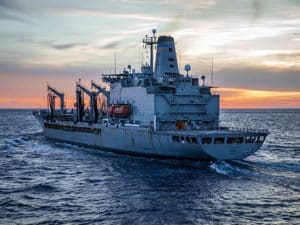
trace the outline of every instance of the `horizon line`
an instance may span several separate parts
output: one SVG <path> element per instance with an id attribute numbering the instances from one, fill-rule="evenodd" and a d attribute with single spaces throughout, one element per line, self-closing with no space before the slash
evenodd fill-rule
<path id="1" fill-rule="evenodd" d="M 289 107 L 273 108 L 224 108 L 220 107 L 220 110 L 282 110 L 284 109 L 289 110 L 293 110 L 295 109 L 300 110 L 300 107 L 291 107 L 287 108 Z M 44 109 L 48 109 L 43 107 L 27 108 L 4 108 L 0 107 L 0 110 L 33 110 Z M 73 109 L 71 108 L 64 108 L 67 109 Z M 57 110 L 59 110 L 58 108 Z"/>

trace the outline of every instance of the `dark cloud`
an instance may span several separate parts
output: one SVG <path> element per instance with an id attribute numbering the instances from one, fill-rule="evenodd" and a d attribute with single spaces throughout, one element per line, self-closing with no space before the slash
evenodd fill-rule
<path id="1" fill-rule="evenodd" d="M 22 6 L 21 8 L 18 2 L 19 1 L 13 0 L 0 0 L 0 8 L 5 9 L 20 11 L 22 10 Z"/>
<path id="2" fill-rule="evenodd" d="M 117 47 L 119 43 L 119 41 L 114 41 L 110 42 L 101 47 L 101 49 L 113 49 Z"/>
<path id="3" fill-rule="evenodd" d="M 246 68 L 226 69 L 215 71 L 214 80 L 215 86 L 224 87 L 235 87 L 260 90 L 289 91 L 300 91 L 300 71 L 294 70 L 277 71 L 270 69 L 269 70 L 258 68 L 244 67 Z M 2 74 L 14 74 L 21 77 L 30 75 L 38 77 L 43 77 L 46 79 L 54 80 L 63 77 L 71 82 L 75 81 L 80 75 L 85 74 L 80 78 L 90 80 L 92 75 L 98 74 L 108 69 L 101 66 L 93 65 L 76 66 L 72 65 L 68 66 L 63 65 L 59 66 L 41 65 L 25 65 L 15 62 L 0 62 L 0 81 Z M 99 75 L 98 79 L 100 79 Z"/>
<path id="4" fill-rule="evenodd" d="M 1 81 L 1 76 L 5 74 L 12 74 L 18 76 L 23 76 L 30 75 L 34 76 L 43 77 L 50 79 L 57 77 L 65 76 L 65 78 L 72 77 L 77 74 L 85 74 L 89 75 L 94 74 L 98 74 L 105 69 L 102 68 L 97 66 L 84 66 L 86 65 L 81 66 L 67 65 L 69 66 L 63 65 L 58 66 L 44 65 L 25 65 L 19 62 L 7 61 L 6 62 L 2 61 L 1 63 L 0 61 L 0 79 Z"/>
<path id="5" fill-rule="evenodd" d="M 24 12 L 20 6 L 14 1 L 12 1 L 0 0 L 0 19 L 7 20 L 15 21 L 25 23 L 33 24 L 33 21 L 30 19 L 24 14 L 22 13 Z"/>
<path id="6" fill-rule="evenodd" d="M 58 50 L 62 50 L 69 49 L 73 48 L 77 46 L 83 46 L 87 44 L 83 43 L 67 43 L 65 44 L 51 44 L 50 47 Z"/>
<path id="7" fill-rule="evenodd" d="M 29 19 L 19 16 L 15 15 L 7 14 L 0 12 L 0 19 L 3 20 L 7 20 L 23 23 L 32 25 L 35 24 L 34 22 Z"/>
<path id="8" fill-rule="evenodd" d="M 296 91 L 300 91 L 300 70 L 292 70 L 278 71 L 270 69 L 269 70 L 257 68 L 245 67 L 246 68 L 228 69 L 224 69 L 216 72 L 214 77 L 215 79 L 214 85 L 222 87 L 237 87 L 250 89 L 267 90 L 281 90 Z"/>
<path id="9" fill-rule="evenodd" d="M 300 51 L 296 52 L 286 53 L 281 53 L 268 55 L 268 57 L 272 57 L 271 58 L 285 61 L 290 60 L 288 61 L 293 60 L 299 60 L 300 62 Z"/>
<path id="10" fill-rule="evenodd" d="M 60 50 L 64 50 L 73 48 L 79 46 L 85 46 L 88 44 L 84 43 L 77 43 L 73 42 L 71 43 L 57 44 L 52 40 L 41 41 L 37 41 L 27 37 L 23 36 L 22 35 L 19 39 L 20 42 L 22 42 L 26 43 L 42 45 L 53 49 Z"/>
<path id="11" fill-rule="evenodd" d="M 21 22 L 25 22 L 23 19 L 18 16 L 14 15 L 7 14 L 0 11 L 0 18 L 4 20 L 9 20 Z"/>

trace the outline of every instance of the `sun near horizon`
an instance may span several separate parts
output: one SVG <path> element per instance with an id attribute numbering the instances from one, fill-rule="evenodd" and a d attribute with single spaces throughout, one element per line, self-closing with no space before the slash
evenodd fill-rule
<path id="1" fill-rule="evenodd" d="M 127 0 L 103 1 L 75 2 L 66 0 L 50 2 L 46 1 L 5 1 L 0 1 L 0 108 L 46 108 L 46 87 L 47 81 L 66 94 L 66 103 L 69 108 L 74 105 L 75 83 L 79 78 L 88 85 L 91 80 L 101 81 L 100 74 L 112 72 L 114 68 L 114 55 L 116 55 L 116 67 L 119 72 L 129 64 L 139 72 L 141 64 L 149 62 L 149 51 L 143 48 L 141 39 L 155 27 L 159 35 L 170 35 L 174 37 L 181 73 L 184 73 L 184 64 L 192 65 L 191 75 L 198 77 L 204 74 L 207 78 L 206 85 L 218 86 L 212 91 L 220 95 L 220 108 L 300 108 L 300 2 L 293 0 L 282 1 L 276 0 L 251 0 L 239 1 L 205 0 L 169 1 Z M 212 60 L 214 76 L 212 82 Z"/>

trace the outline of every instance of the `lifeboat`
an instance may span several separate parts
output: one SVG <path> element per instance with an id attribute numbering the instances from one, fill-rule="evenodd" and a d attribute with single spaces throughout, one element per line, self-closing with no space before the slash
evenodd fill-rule
<path id="1" fill-rule="evenodd" d="M 115 105 L 110 105 L 112 106 L 108 106 L 104 107 L 103 112 L 107 114 L 113 114 L 115 109 Z"/>
<path id="2" fill-rule="evenodd" d="M 115 116 L 124 117 L 129 115 L 131 111 L 130 105 L 128 104 L 124 104 L 120 105 L 114 105 L 108 106 L 103 109 L 103 112 L 112 116 Z"/>

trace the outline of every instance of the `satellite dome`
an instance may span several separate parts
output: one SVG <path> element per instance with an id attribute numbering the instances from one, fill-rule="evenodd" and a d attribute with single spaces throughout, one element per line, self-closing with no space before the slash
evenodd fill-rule
<path id="1" fill-rule="evenodd" d="M 184 68 L 186 70 L 184 71 L 188 71 L 187 72 L 191 70 L 191 66 L 188 64 L 186 64 Z"/>
<path id="2" fill-rule="evenodd" d="M 191 70 L 191 66 L 188 64 L 186 64 L 184 68 L 187 73 L 187 78 L 189 75 L 189 71 Z"/>

